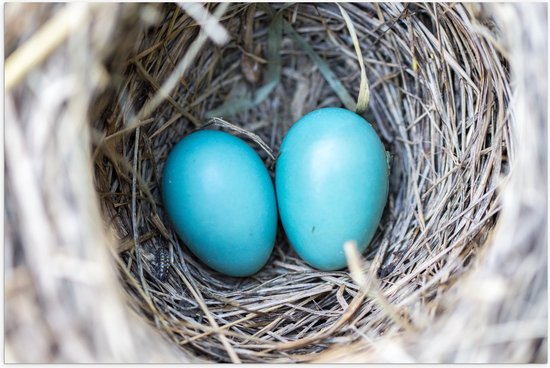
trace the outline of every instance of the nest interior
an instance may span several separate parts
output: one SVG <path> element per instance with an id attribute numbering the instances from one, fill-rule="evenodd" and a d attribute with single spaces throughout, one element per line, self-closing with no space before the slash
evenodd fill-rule
<path id="1" fill-rule="evenodd" d="M 275 249 L 265 268 L 250 278 L 225 277 L 199 262 L 172 231 L 162 207 L 159 184 L 166 155 L 179 140 L 216 116 L 259 136 L 276 153 L 287 130 L 304 114 L 320 107 L 346 105 L 325 73 L 327 67 L 351 96 L 359 96 L 361 71 L 351 35 L 340 10 L 335 4 L 259 5 L 231 4 L 219 21 L 228 33 L 223 46 L 201 33 L 196 21 L 174 4 L 157 8 L 162 21 L 144 32 L 135 52 L 116 56 L 127 60 L 115 101 L 107 107 L 96 128 L 105 135 L 98 145 L 95 167 L 97 185 L 105 218 L 119 237 L 121 278 L 137 310 L 178 346 L 206 360 L 258 362 L 310 360 L 333 344 L 349 344 L 356 340 L 417 329 L 431 314 L 440 312 L 437 298 L 463 274 L 493 228 L 499 208 L 496 191 L 497 181 L 507 172 L 509 138 L 506 113 L 509 98 L 507 65 L 489 41 L 468 31 L 472 16 L 463 5 L 345 4 L 357 36 L 370 85 L 370 103 L 364 115 L 377 130 L 391 156 L 391 193 L 379 230 L 365 254 L 363 271 L 378 281 L 365 292 L 352 279 L 348 271 L 324 272 L 312 269 L 295 254 L 281 229 L 278 234 Z M 196 52 L 171 95 L 136 125 L 126 128 L 152 100 L 183 59 Z M 206 7 L 214 14 L 222 5 Z M 269 164 L 265 152 L 257 150 Z"/>
<path id="2" fill-rule="evenodd" d="M 232 4 L 12 4 L 6 4 L 5 248 L 6 360 L 32 362 L 333 362 L 538 362 L 547 361 L 547 104 L 547 42 L 547 8 L 545 4 L 416 4 L 410 3 Z M 175 235 L 163 210 L 159 187 L 164 162 L 172 146 L 195 129 L 224 129 L 245 139 L 259 153 L 272 174 L 275 161 L 267 152 L 277 153 L 286 131 L 305 113 L 328 105 L 353 109 L 368 102 L 366 110 L 357 108 L 378 132 L 391 158 L 390 196 L 378 232 L 364 255 L 352 255 L 349 269 L 326 273 L 311 268 L 295 254 L 281 229 L 267 266 L 250 278 L 230 278 L 217 273 L 198 260 Z"/>

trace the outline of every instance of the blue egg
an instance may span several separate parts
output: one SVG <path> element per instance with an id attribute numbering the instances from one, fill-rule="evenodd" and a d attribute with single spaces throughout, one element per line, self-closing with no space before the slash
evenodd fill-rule
<path id="1" fill-rule="evenodd" d="M 389 187 L 389 173 L 385 148 L 371 125 L 359 115 L 343 108 L 322 108 L 307 114 L 292 126 L 283 140 L 276 166 L 276 191 L 281 222 L 291 244 L 299 256 L 313 267 L 323 270 L 335 270 L 344 268 L 347 264 L 343 246 L 346 241 L 355 241 L 360 252 L 364 251 L 372 239 L 379 223 L 387 200 Z"/>
<path id="2" fill-rule="evenodd" d="M 221 131 L 204 130 L 190 134 L 176 145 L 168 156 L 163 173 L 162 190 L 164 206 L 176 232 L 191 251 L 206 264 L 219 272 L 232 276 L 249 276 L 260 270 L 266 263 L 273 249 L 277 230 L 278 218 L 275 192 L 271 178 L 259 155 L 241 139 Z"/>

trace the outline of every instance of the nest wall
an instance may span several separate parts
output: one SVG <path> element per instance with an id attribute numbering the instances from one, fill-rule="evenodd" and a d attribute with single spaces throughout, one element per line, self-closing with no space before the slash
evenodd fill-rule
<path id="1" fill-rule="evenodd" d="M 547 38 L 526 27 L 530 18 L 536 27 L 546 27 L 545 6 L 375 3 L 369 4 L 293 4 L 208 4 L 205 8 L 220 21 L 197 23 L 201 7 L 141 4 L 31 8 L 39 25 L 47 12 L 83 21 L 72 28 L 66 42 L 51 49 L 49 57 L 6 95 L 6 202 L 8 353 L 16 361 L 194 361 L 225 362 L 395 361 L 444 362 L 521 362 L 546 360 L 547 295 L 546 288 L 546 176 L 545 107 L 536 102 L 547 95 L 547 75 L 540 48 L 547 49 Z M 166 155 L 179 140 L 217 116 L 241 129 L 227 130 L 248 140 L 271 169 L 275 163 L 257 143 L 264 142 L 276 154 L 286 131 L 305 113 L 321 107 L 350 105 L 341 92 L 360 96 L 361 67 L 344 14 L 348 15 L 358 38 L 371 96 L 364 115 L 378 132 L 391 158 L 390 196 L 379 229 L 367 251 L 348 269 L 326 273 L 309 267 L 294 252 L 280 228 L 272 257 L 261 271 L 249 278 L 231 278 L 213 271 L 193 256 L 172 230 L 162 205 L 159 184 Z M 511 14 L 520 19 L 527 43 L 507 33 Z M 31 33 L 14 30 L 7 43 L 8 51 L 28 41 Z M 34 336 L 44 336 L 31 356 L 21 355 Z M 536 55 L 530 73 L 525 63 L 527 55 Z M 12 17 L 27 9 L 13 7 Z"/>

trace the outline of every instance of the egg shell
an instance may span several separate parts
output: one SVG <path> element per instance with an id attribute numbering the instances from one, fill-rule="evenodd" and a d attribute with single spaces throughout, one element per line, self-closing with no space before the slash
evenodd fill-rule
<path id="1" fill-rule="evenodd" d="M 283 140 L 276 166 L 276 191 L 281 222 L 291 244 L 299 256 L 313 267 L 323 270 L 337 270 L 345 267 L 347 263 L 343 247 L 345 241 L 354 240 L 360 252 L 364 251 L 372 239 L 379 223 L 388 197 L 388 179 L 389 173 L 385 149 L 375 131 L 367 121 L 355 113 L 341 108 L 322 108 L 307 114 L 292 126 Z"/>
<path id="2" fill-rule="evenodd" d="M 167 159 L 163 173 L 162 190 L 164 206 L 176 232 L 191 251 L 206 264 L 219 272 L 232 276 L 248 276 L 254 274 L 264 266 L 272 252 L 276 235 L 278 220 L 276 200 L 273 183 L 267 170 L 258 154 L 241 139 L 221 131 L 203 130 L 188 135 L 173 148 Z"/>

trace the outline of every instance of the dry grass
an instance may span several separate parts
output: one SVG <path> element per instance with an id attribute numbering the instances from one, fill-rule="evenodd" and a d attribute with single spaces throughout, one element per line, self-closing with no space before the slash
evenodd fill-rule
<path id="1" fill-rule="evenodd" d="M 11 361 L 135 361 L 286 362 L 316 361 L 393 362 L 541 362 L 547 360 L 546 148 L 547 51 L 546 5 L 374 4 L 309 5 L 210 4 L 205 8 L 173 5 L 110 5 L 74 7 L 86 19 L 78 29 L 40 28 L 57 34 L 60 45 L 50 45 L 13 80 L 6 98 L 6 360 Z M 269 263 L 253 277 L 238 279 L 217 274 L 195 258 L 171 231 L 160 200 L 159 183 L 164 161 L 172 146 L 188 133 L 203 126 L 213 112 L 237 128 L 218 120 L 208 128 L 228 129 L 250 141 L 271 168 L 285 132 L 301 115 L 323 106 L 350 106 L 358 96 L 366 117 L 378 131 L 391 155 L 391 195 L 379 231 L 363 257 L 348 246 L 350 269 L 325 273 L 308 267 L 293 251 L 281 230 Z M 63 14 L 63 9 L 16 4 L 6 7 L 6 14 L 34 13 L 36 30 L 45 21 L 44 12 Z M 18 49 L 29 40 L 27 29 L 6 31 L 6 44 Z"/>

